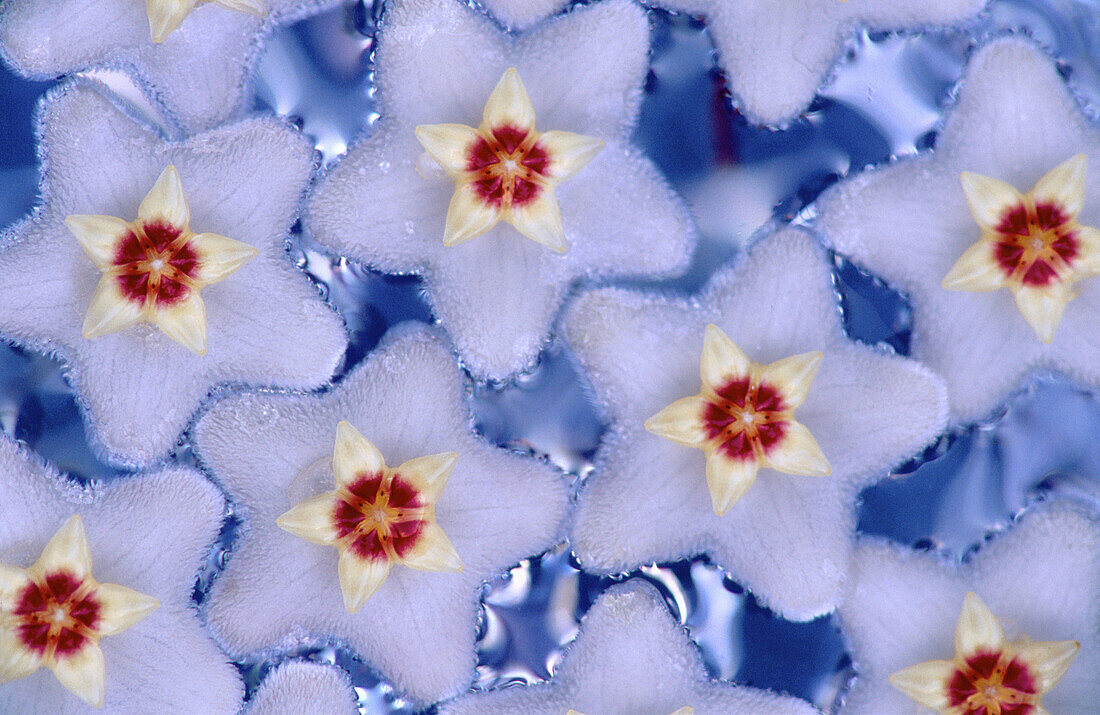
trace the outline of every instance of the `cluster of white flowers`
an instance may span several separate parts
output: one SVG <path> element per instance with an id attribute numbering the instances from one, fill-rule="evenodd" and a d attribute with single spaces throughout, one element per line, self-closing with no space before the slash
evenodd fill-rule
<path id="1" fill-rule="evenodd" d="M 1054 369 L 1094 388 L 1100 380 L 1100 136 L 1045 53 L 1026 39 L 999 38 L 975 50 L 934 150 L 850 176 L 818 200 L 815 223 L 766 235 L 690 297 L 627 287 L 621 279 L 665 280 L 686 272 L 697 240 L 689 211 L 633 140 L 649 64 L 651 11 L 634 0 L 484 0 L 485 11 L 457 0 L 386 0 L 374 61 L 380 121 L 323 172 L 312 141 L 282 117 L 244 114 L 261 41 L 277 27 L 337 4 L 340 0 L 145 0 L 9 0 L 0 3 L 0 55 L 29 78 L 72 74 L 47 94 L 39 114 L 40 205 L 0 235 L 0 338 L 63 359 L 93 444 L 110 462 L 135 471 L 105 485 L 79 486 L 8 437 L 0 437 L 0 710 L 18 712 L 355 713 L 356 697 L 340 669 L 294 661 L 275 667 L 248 701 L 232 661 L 333 641 L 349 648 L 412 702 L 450 713 L 815 713 L 805 700 L 709 678 L 695 644 L 653 589 L 637 580 L 609 588 L 593 605 L 548 683 L 477 693 L 471 691 L 482 585 L 566 540 L 585 571 L 608 576 L 703 554 L 779 616 L 798 622 L 836 613 L 857 673 L 840 708 L 851 713 L 1100 713 L 1100 513 L 1085 503 L 1040 502 L 963 565 L 855 533 L 858 495 L 947 431 L 989 415 L 1035 368 Z M 700 14 L 709 25 L 734 100 L 749 120 L 778 125 L 805 111 L 855 27 L 895 30 L 956 23 L 980 12 L 985 0 L 652 0 L 654 5 Z M 510 379 L 531 368 L 554 335 L 566 343 L 609 427 L 583 484 L 548 463 L 490 445 L 472 429 L 470 383 Z M 398 325 L 357 366 L 342 365 L 349 341 L 343 321 L 286 253 L 297 221 L 318 245 L 384 273 L 420 275 L 437 325 Z M 911 359 L 846 336 L 827 246 L 906 292 L 916 315 Z M 221 528 L 228 498 L 243 522 L 228 562 L 197 612 L 191 597 L 200 563 Z M 136 118 L 108 88 L 80 73 L 101 68 L 129 72 L 170 127 L 167 137 Z M 186 442 L 200 469 L 175 465 L 170 453 Z"/>

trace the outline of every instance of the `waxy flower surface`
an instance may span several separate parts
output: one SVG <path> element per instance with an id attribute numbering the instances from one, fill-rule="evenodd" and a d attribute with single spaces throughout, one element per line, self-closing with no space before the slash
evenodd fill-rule
<path id="1" fill-rule="evenodd" d="M 276 523 L 283 529 L 315 543 L 336 546 L 340 554 L 338 572 L 345 605 L 350 614 L 357 612 L 382 584 L 395 564 L 428 571 L 462 571 L 462 563 L 453 546 L 435 520 L 434 509 L 459 456 L 452 452 L 410 459 L 395 469 L 388 468 L 381 453 L 347 421 L 338 423 L 332 466 L 337 488 L 297 505 L 279 517 Z"/>
<path id="2" fill-rule="evenodd" d="M 669 9 L 703 16 L 718 51 L 719 61 L 739 108 L 751 121 L 769 124 L 787 122 L 805 111 L 826 79 L 831 67 L 842 57 L 845 42 L 862 26 L 877 30 L 913 30 L 959 23 L 977 14 L 987 0 L 816 0 L 647 0 L 651 4 Z"/>
<path id="3" fill-rule="evenodd" d="M 505 26 L 514 29 L 523 29 L 532 25 L 563 9 L 570 4 L 568 0 L 482 0 L 479 4 L 485 7 L 489 13 Z"/>
<path id="4" fill-rule="evenodd" d="M 346 674 L 338 668 L 305 661 L 289 661 L 272 669 L 249 700 L 246 710 L 247 715 L 286 715 L 298 713 L 308 713 L 312 715 L 358 715 L 359 711 L 356 694 Z"/>
<path id="5" fill-rule="evenodd" d="M 191 599 L 197 573 L 222 524 L 224 501 L 217 489 L 194 470 L 174 467 L 155 474 L 140 474 L 92 488 L 82 488 L 26 454 L 5 436 L 0 436 L 0 698 L 4 711 L 66 715 L 95 712 L 126 713 L 165 712 L 236 712 L 244 696 L 238 673 L 202 629 Z"/>
<path id="6" fill-rule="evenodd" d="M 846 339 L 841 325 L 838 301 L 827 260 L 807 234 L 791 229 L 763 240 L 735 269 L 718 273 L 696 299 L 685 300 L 614 289 L 591 290 L 571 305 L 564 318 L 565 336 L 589 378 L 611 424 L 579 499 L 572 544 L 585 570 L 613 573 L 705 553 L 768 606 L 789 618 L 808 619 L 831 610 L 837 603 L 851 547 L 856 494 L 933 439 L 946 425 L 946 399 L 941 381 L 917 363 Z M 669 409 L 674 419 L 694 426 L 694 431 L 676 433 L 700 443 L 729 434 L 729 446 L 711 447 L 711 455 L 657 435 L 654 422 L 668 424 Z M 720 397 L 718 411 L 687 396 L 698 391 L 702 363 L 704 395 Z M 704 341 L 711 323 L 741 349 L 736 352 L 716 334 Z M 790 421 L 786 407 L 796 405 L 797 421 Z M 708 478 L 718 474 L 718 490 L 708 486 Z M 706 386 L 718 384 L 725 398 Z"/>
<path id="7" fill-rule="evenodd" d="M 306 225 L 320 243 L 383 272 L 422 274 L 433 312 L 455 341 L 461 359 L 477 378 L 504 378 L 529 366 L 549 338 L 551 321 L 572 282 L 585 277 L 642 275 L 661 278 L 686 269 L 694 238 L 685 211 L 649 161 L 629 141 L 640 108 L 650 34 L 645 10 L 625 0 L 610 0 L 579 8 L 521 35 L 502 34 L 483 14 L 452 0 L 396 0 L 388 6 L 376 56 L 380 122 L 329 171 L 312 194 Z"/>
<path id="8" fill-rule="evenodd" d="M 821 228 L 835 248 L 909 296 L 915 313 L 911 354 L 944 376 L 948 386 L 953 417 L 960 421 L 978 420 L 993 411 L 1034 369 L 1051 368 L 1091 385 L 1100 385 L 1100 353 L 1096 326 L 1100 321 L 1100 281 L 1093 278 L 1100 264 L 1100 179 L 1100 128 L 1084 116 L 1051 60 L 1026 40 L 1000 39 L 980 49 L 971 60 L 953 107 L 931 153 L 854 176 L 835 187 L 818 201 Z"/>
<path id="9" fill-rule="evenodd" d="M 582 621 L 576 640 L 566 649 L 551 681 L 533 686 L 508 688 L 465 696 L 441 708 L 446 715 L 503 715 L 520 712 L 535 715 L 560 715 L 567 713 L 599 715 L 749 715 L 766 712 L 772 715 L 808 715 L 819 712 L 805 701 L 753 688 L 710 680 L 696 646 L 682 626 L 675 620 L 658 592 L 644 581 L 636 580 L 610 588 L 595 601 Z"/>
<path id="10" fill-rule="evenodd" d="M 399 327 L 332 391 L 322 395 L 244 394 L 219 401 L 199 421 L 194 430 L 197 454 L 242 506 L 244 528 L 232 560 L 214 585 L 206 606 L 209 625 L 231 654 L 331 640 L 344 641 L 401 690 L 419 701 L 432 701 L 464 691 L 474 675 L 479 589 L 483 581 L 561 540 L 568 501 L 565 480 L 557 469 L 490 446 L 472 435 L 462 376 L 451 350 L 434 329 Z M 312 543 L 281 529 L 276 521 L 290 510 L 296 523 L 339 521 L 328 535 L 340 539 L 339 531 L 369 558 L 352 561 L 327 544 Z M 349 613 L 338 574 L 350 563 L 357 568 L 390 570 L 379 586 L 373 578 L 364 579 L 350 606 L 360 603 L 369 588 L 378 587 L 355 613 Z M 444 566 L 443 571 L 393 567 L 377 551 L 415 560 L 419 542 L 434 544 L 419 566 Z M 351 475 L 339 473 L 349 464 L 372 465 L 357 471 L 346 499 L 331 500 L 334 478 L 346 485 Z M 366 437 L 377 450 L 374 454 L 359 439 L 338 440 L 334 459 L 334 437 L 342 420 Z M 407 484 L 425 494 L 413 496 L 396 480 L 412 460 Z M 424 521 L 421 500 L 434 502 L 434 528 Z M 381 520 L 395 523 L 384 544 L 375 525 Z M 388 463 L 401 465 L 391 473 L 382 468 L 381 454 Z M 415 521 L 400 514 L 407 509 L 420 511 Z M 381 511 L 365 505 L 386 502 Z"/>
<path id="11" fill-rule="evenodd" d="M 91 85 L 67 84 L 48 98 L 43 114 L 43 205 L 0 239 L 0 335 L 33 348 L 55 352 L 65 359 L 92 437 L 118 462 L 146 464 L 166 454 L 212 387 L 228 381 L 309 389 L 326 383 L 341 357 L 347 342 L 340 320 L 286 257 L 285 240 L 314 165 L 313 147 L 291 128 L 275 120 L 252 119 L 178 143 L 168 143 L 126 116 Z M 192 234 L 188 224 L 205 233 Z"/>
<path id="12" fill-rule="evenodd" d="M 87 0 L 22 0 L 4 3 L 0 13 L 0 55 L 17 70 L 35 79 L 52 79 L 60 75 L 93 69 L 123 69 L 133 74 L 142 86 L 163 105 L 164 111 L 187 134 L 217 126 L 244 109 L 248 73 L 256 62 L 262 38 L 275 28 L 336 4 L 337 0 Z"/>
<path id="13" fill-rule="evenodd" d="M 1100 693 L 1100 564 L 1095 557 L 1100 546 L 1100 525 L 1095 516 L 1069 503 L 1048 503 L 1031 507 L 1013 524 L 961 565 L 942 557 L 873 538 L 860 538 L 839 616 L 850 645 L 856 676 L 841 712 L 885 715 L 926 713 L 1030 715 L 1095 712 Z"/>

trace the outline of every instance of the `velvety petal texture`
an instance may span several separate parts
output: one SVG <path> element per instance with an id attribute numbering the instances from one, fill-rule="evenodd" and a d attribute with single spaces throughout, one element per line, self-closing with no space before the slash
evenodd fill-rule
<path id="1" fill-rule="evenodd" d="M 13 228 L 0 249 L 0 335 L 32 348 L 58 353 L 68 364 L 68 376 L 86 413 L 91 438 L 113 459 L 126 464 L 149 464 L 169 451 L 212 386 L 227 382 L 310 389 L 327 383 L 347 347 L 342 322 L 288 258 L 284 245 L 315 163 L 313 148 L 297 131 L 274 119 L 249 119 L 179 143 L 167 143 L 115 107 L 93 84 L 71 83 L 48 95 L 42 117 L 43 203 L 31 217 Z M 168 165 L 176 166 L 189 209 L 191 230 L 217 235 L 202 245 L 226 254 L 219 237 L 229 237 L 256 257 L 203 291 L 198 316 L 205 315 L 206 354 L 200 356 L 172 339 L 189 340 L 186 330 L 178 336 L 133 317 L 134 325 L 85 339 L 86 317 L 102 296 L 96 292 L 102 273 L 64 219 L 72 215 L 135 218 L 144 198 Z M 187 329 L 185 318 L 172 323 Z"/>
<path id="2" fill-rule="evenodd" d="M 583 619 L 576 640 L 567 648 L 551 682 L 527 687 L 514 687 L 461 697 L 441 709 L 447 715 L 506 715 L 514 712 L 535 715 L 562 715 L 568 711 L 604 715 L 669 715 L 691 707 L 696 715 L 809 715 L 819 712 L 805 701 L 748 687 L 713 681 L 707 675 L 696 646 L 682 626 L 673 617 L 657 590 L 643 581 L 635 580 L 610 588 L 597 599 Z"/>
<path id="3" fill-rule="evenodd" d="M 595 460 L 595 467 L 579 497 L 572 542 L 584 569 L 602 573 L 625 571 L 656 561 L 677 560 L 705 552 L 770 608 L 792 619 L 810 619 L 835 608 L 850 553 L 857 493 L 935 438 L 946 425 L 947 405 L 942 381 L 916 362 L 850 341 L 844 334 L 831 272 L 823 252 L 808 233 L 791 229 L 763 240 L 733 269 L 718 273 L 698 297 L 688 300 L 611 288 L 584 293 L 568 309 L 563 320 L 565 337 L 591 381 L 611 424 Z M 767 363 L 818 350 L 824 354 L 818 372 L 794 417 L 815 439 L 833 471 L 827 476 L 791 475 L 764 467 L 724 516 L 716 516 L 704 477 L 706 455 L 643 429 L 645 421 L 676 400 L 700 392 L 700 357 L 708 323 L 717 326 L 754 362 Z"/>
<path id="4" fill-rule="evenodd" d="M 251 698 L 245 711 L 249 715 L 294 715 L 308 713 L 312 715 L 359 715 L 358 699 L 347 674 L 336 667 L 303 661 L 289 661 L 272 669 Z"/>
<path id="5" fill-rule="evenodd" d="M 767 124 L 784 123 L 798 116 L 808 107 L 817 91 L 826 81 L 831 67 L 841 58 L 844 44 L 860 26 L 876 30 L 915 30 L 958 23 L 977 14 L 988 0 L 820 0 L 648 0 L 652 5 L 703 16 L 718 51 L 720 63 L 739 108 L 751 121 Z"/>
<path id="6" fill-rule="evenodd" d="M 563 9 L 569 4 L 569 0 L 480 0 L 480 4 L 495 18 L 506 27 L 513 29 L 524 29 Z"/>
<path id="7" fill-rule="evenodd" d="M 166 113 L 186 134 L 216 126 L 245 109 L 246 79 L 258 56 L 263 38 L 277 27 L 339 4 L 339 0 L 248 0 L 247 5 L 264 8 L 260 11 L 240 11 L 226 6 L 242 2 L 189 2 L 193 6 L 176 29 L 159 42 L 154 42 L 146 0 L 23 0 L 5 3 L 0 12 L 0 53 L 12 66 L 32 78 L 45 79 L 88 69 L 121 68 L 133 73 L 149 93 L 163 103 Z M 174 0 L 149 0 L 149 5 L 187 6 Z"/>
<path id="8" fill-rule="evenodd" d="M 140 474 L 91 488 L 80 488 L 5 437 L 0 435 L 0 558 L 7 567 L 25 568 L 31 565 L 57 530 L 76 513 L 82 518 L 94 576 L 102 584 L 116 584 L 159 600 L 159 606 L 137 620 L 109 606 L 119 601 L 117 588 L 102 596 L 103 610 L 114 613 L 115 626 L 131 625 L 98 641 L 105 668 L 104 705 L 101 711 L 87 705 L 66 689 L 49 669 L 41 668 L 26 677 L 0 684 L 0 700 L 5 711 L 67 715 L 96 713 L 203 712 L 236 712 L 245 692 L 238 673 L 203 630 L 191 599 L 197 573 L 222 525 L 225 503 L 218 489 L 194 470 L 175 467 L 153 474 Z"/>
<path id="9" fill-rule="evenodd" d="M 648 62 L 649 26 L 644 10 L 627 0 L 608 0 L 577 9 L 521 35 L 502 34 L 486 16 L 453 0 L 396 0 L 387 7 L 386 22 L 379 33 L 376 60 L 380 122 L 327 173 L 311 196 L 306 224 L 319 242 L 384 272 L 421 274 L 435 315 L 453 337 L 462 360 L 477 378 L 503 378 L 529 366 L 549 337 L 551 321 L 571 283 L 580 278 L 624 275 L 667 276 L 685 270 L 694 241 L 686 211 L 651 163 L 629 141 L 637 119 Z M 479 197 L 456 192 L 448 171 L 457 171 L 454 152 L 436 152 L 438 141 L 456 138 L 454 126 L 478 127 L 491 92 L 510 68 L 514 68 L 529 96 L 537 128 L 564 157 L 577 149 L 565 131 L 603 142 L 602 150 L 554 189 L 565 237 L 564 243 L 549 240 L 558 224 L 552 208 L 533 201 L 516 214 L 515 225 L 495 222 L 493 210 L 474 211 Z M 445 247 L 445 234 L 474 239 Z M 418 126 L 432 154 L 432 160 L 413 133 Z"/>
<path id="10" fill-rule="evenodd" d="M 207 600 L 206 615 L 211 628 L 231 654 L 289 646 L 303 641 L 338 640 L 346 643 L 409 697 L 425 703 L 463 691 L 473 679 L 477 612 L 481 582 L 525 558 L 543 551 L 562 539 L 568 501 L 564 475 L 545 464 L 489 446 L 472 434 L 463 378 L 450 349 L 434 329 L 399 327 L 332 391 L 321 395 L 249 394 L 222 399 L 199 420 L 193 432 L 201 460 L 242 506 L 244 525 L 233 557 Z M 304 540 L 277 527 L 276 519 L 301 501 L 332 489 L 332 457 L 337 424 L 345 419 L 374 444 L 390 465 L 451 451 L 459 454 L 454 469 L 435 505 L 435 519 L 461 558 L 462 572 L 432 572 L 395 564 L 384 582 L 355 614 L 349 614 L 341 594 L 337 549 Z"/>
<path id="11" fill-rule="evenodd" d="M 818 201 L 821 230 L 837 250 L 907 294 L 914 308 L 912 355 L 943 375 L 949 389 L 952 417 L 963 423 L 989 415 L 1035 368 L 1053 368 L 1091 386 L 1100 385 L 1100 280 L 1092 277 L 1077 283 L 1049 344 L 1028 323 L 1054 307 L 1040 300 L 1027 302 L 1009 290 L 993 290 L 972 253 L 993 210 L 973 212 L 967 196 L 988 208 L 1012 199 L 1008 187 L 1021 194 L 1031 191 L 1051 170 L 1078 171 L 1082 163 L 1070 160 L 1082 154 L 1085 168 L 1084 197 L 1076 222 L 1083 227 L 1100 226 L 1100 128 L 1081 111 L 1052 60 L 1026 39 L 1010 38 L 993 41 L 975 52 L 958 91 L 958 97 L 932 152 L 871 171 L 862 172 L 837 185 Z M 957 274 L 975 283 L 974 291 L 944 289 L 945 279 L 958 261 Z M 1076 232 L 1080 248 L 1095 257 L 1091 228 Z M 1073 194 L 1066 202 L 1074 209 L 1080 200 Z M 1080 186 L 1062 176 L 1061 186 Z"/>
<path id="12" fill-rule="evenodd" d="M 855 550 L 850 580 L 838 613 L 849 644 L 857 675 L 842 712 L 872 715 L 908 715 L 926 711 L 888 681 L 889 675 L 926 661 L 949 660 L 954 656 L 956 630 L 967 592 L 974 592 L 996 618 L 1010 642 L 1027 638 L 1035 642 L 1076 641 L 1081 645 L 1061 680 L 1042 696 L 1042 706 L 1052 713 L 1092 713 L 1100 696 L 1100 578 L 1100 524 L 1094 515 L 1065 502 L 1035 505 L 961 566 L 940 556 L 872 538 L 862 538 Z"/>

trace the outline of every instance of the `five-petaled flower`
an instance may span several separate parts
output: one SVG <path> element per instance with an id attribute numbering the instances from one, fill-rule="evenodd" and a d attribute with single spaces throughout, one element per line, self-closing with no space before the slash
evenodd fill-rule
<path id="1" fill-rule="evenodd" d="M 146 0 L 147 11 L 152 41 L 158 43 L 163 42 L 169 35 L 177 29 L 197 5 L 207 2 L 212 2 L 226 9 L 239 11 L 263 17 L 265 10 L 262 0 Z"/>
<path id="2" fill-rule="evenodd" d="M 1026 638 L 1008 643 L 1001 625 L 975 592 L 967 592 L 956 629 L 954 641 L 956 653 L 954 659 L 926 661 L 901 670 L 890 676 L 890 682 L 919 703 L 945 715 L 966 715 L 986 713 L 990 715 L 1024 715 L 1042 712 L 1041 699 L 1064 675 L 1080 647 L 1077 641 L 1034 642 Z"/>
<path id="3" fill-rule="evenodd" d="M 753 362 L 718 326 L 707 324 L 700 368 L 702 387 L 701 393 L 676 401 L 646 421 L 645 429 L 686 446 L 703 449 L 706 454 L 706 475 L 714 510 L 719 515 L 725 514 L 753 483 L 760 468 L 768 467 L 787 474 L 825 476 L 831 473 L 829 463 L 808 429 L 794 419 L 794 410 L 805 400 L 824 355 L 820 352 L 805 353 L 778 360 L 766 366 Z"/>
<path id="4" fill-rule="evenodd" d="M 603 148 L 603 140 L 565 131 L 538 132 L 535 128 L 535 112 L 516 69 L 511 67 L 505 72 L 486 103 L 481 125 L 477 129 L 461 124 L 419 125 L 415 130 L 417 138 L 427 151 L 450 176 L 455 185 L 455 192 L 447 212 L 443 243 L 452 246 L 479 236 L 502 220 L 511 224 L 525 236 L 558 252 L 565 252 L 567 245 L 561 212 L 553 192 L 555 186 L 582 168 Z"/>
<path id="5" fill-rule="evenodd" d="M 395 469 L 386 467 L 382 454 L 350 423 L 342 420 L 338 425 L 332 466 L 338 488 L 299 504 L 278 518 L 277 524 L 285 530 L 315 543 L 336 546 L 340 553 L 338 571 L 345 606 L 350 613 L 356 613 L 384 582 L 395 563 L 426 571 L 462 571 L 462 563 L 452 544 L 435 520 L 434 507 L 452 472 L 458 455 L 453 451 L 408 460 Z"/>
<path id="6" fill-rule="evenodd" d="M 943 280 L 943 287 L 957 290 L 988 291 L 1006 287 L 1012 291 L 1021 313 L 1043 342 L 1051 343 L 1067 303 L 1074 297 L 1073 284 L 1079 280 L 1100 274 L 1100 230 L 1077 223 L 1076 218 L 1084 203 L 1086 156 L 1078 154 L 1054 168 L 1041 178 L 1031 192 L 1021 196 L 1011 185 L 996 179 L 968 172 L 962 172 L 961 180 L 972 213 L 982 232 L 981 239 L 964 253 Z"/>
<path id="7" fill-rule="evenodd" d="M 105 662 L 98 643 L 100 638 L 122 632 L 144 618 L 159 606 L 158 600 L 121 585 L 98 583 L 91 574 L 91 558 L 81 516 L 75 515 L 67 520 L 46 545 L 39 559 L 26 570 L 0 564 L 0 683 L 26 677 L 43 665 L 52 670 L 61 684 L 82 700 L 96 707 L 102 707 L 105 694 Z"/>
<path id="8" fill-rule="evenodd" d="M 91 215 L 70 215 L 64 221 L 95 265 L 103 274 L 89 305 L 83 328 L 83 336 L 90 339 L 121 330 L 143 321 L 154 323 L 168 336 L 199 355 L 207 353 L 205 307 L 199 294 L 203 286 L 221 281 L 258 254 L 254 246 L 211 233 L 194 234 L 189 227 L 189 209 L 176 166 L 168 165 L 138 208 L 138 220 L 130 222 L 111 216 Z"/>

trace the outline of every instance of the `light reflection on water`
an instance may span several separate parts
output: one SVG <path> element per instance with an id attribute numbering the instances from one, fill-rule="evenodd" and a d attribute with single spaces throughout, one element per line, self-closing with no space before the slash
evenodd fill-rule
<path id="1" fill-rule="evenodd" d="M 973 41 L 1015 28 L 1036 38 L 1056 54 L 1071 85 L 1095 115 L 1100 104 L 1100 3 L 1096 0 L 997 0 L 984 17 L 963 30 L 912 35 L 856 35 L 832 80 L 805 116 L 779 131 L 750 126 L 730 105 L 705 26 L 696 19 L 654 11 L 654 52 L 636 139 L 694 209 L 703 242 L 689 276 L 664 285 L 690 291 L 770 228 L 789 221 L 811 223 L 815 196 L 847 173 L 930 148 Z M 1092 446 L 1100 425 L 1097 400 L 1059 377 L 1036 376 L 998 418 L 949 436 L 862 496 L 859 530 L 963 557 L 1032 500 L 1056 495 L 1100 504 L 1100 457 Z M 774 617 L 704 559 L 647 567 L 635 575 L 653 582 L 696 640 L 711 675 L 797 694 L 828 710 L 838 700 L 851 669 L 832 618 L 797 625 Z M 281 32 L 268 43 L 256 81 L 257 107 L 283 114 L 314 138 L 326 166 L 377 119 L 370 64 L 379 7 L 353 2 Z M 580 573 L 564 545 L 537 559 L 527 560 L 485 588 L 476 688 L 500 687 L 536 681 L 551 676 L 584 611 L 613 580 Z M 509 384 L 472 387 L 476 426 L 486 440 L 549 460 L 580 480 L 588 473 L 603 427 L 563 346 L 555 342 L 534 370 Z M 118 474 L 87 446 L 77 407 L 56 360 L 0 345 L 0 427 L 79 479 L 106 479 Z M 291 253 L 346 319 L 353 338 L 343 370 L 358 364 L 390 325 L 406 320 L 432 320 L 417 278 L 382 276 L 319 249 L 308 238 L 295 234 Z M 0 70 L 7 126 L 0 134 L 0 226 L 28 211 L 35 195 L 30 107 L 48 84 L 23 82 Z M 904 299 L 839 256 L 835 269 L 849 333 L 856 339 L 908 353 L 911 316 Z M 338 664 L 352 672 L 364 712 L 411 712 L 415 710 L 350 653 L 334 644 L 319 644 L 290 653 L 264 653 L 239 664 L 251 691 L 274 662 L 293 656 Z M 195 589 L 198 602 L 229 558 L 237 522 L 231 508 L 220 545 L 214 549 Z M 174 460 L 189 463 L 185 447 Z"/>

